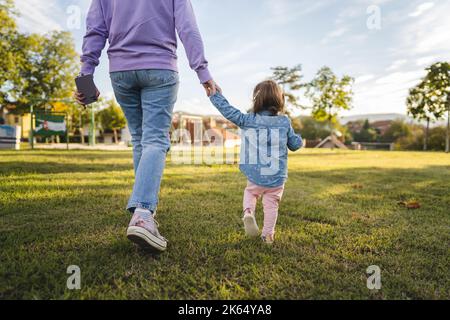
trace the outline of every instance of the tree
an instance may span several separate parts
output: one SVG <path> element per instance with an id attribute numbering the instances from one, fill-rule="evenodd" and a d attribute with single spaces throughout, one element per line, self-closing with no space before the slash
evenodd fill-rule
<path id="1" fill-rule="evenodd" d="M 316 140 L 318 139 L 322 140 L 328 137 L 332 133 L 326 122 L 319 121 L 310 116 L 302 116 L 297 118 L 301 122 L 298 128 L 301 133 L 303 138 L 307 140 Z M 347 127 L 343 126 L 342 127 L 340 123 L 336 123 L 335 130 L 339 132 L 340 140 L 346 143 L 352 143 L 352 137 L 350 132 Z"/>
<path id="2" fill-rule="evenodd" d="M 401 120 L 397 120 L 393 121 L 390 127 L 383 136 L 382 139 L 385 142 L 397 142 L 397 140 L 411 136 L 412 133 L 410 125 L 408 125 L 405 121 Z"/>
<path id="3" fill-rule="evenodd" d="M 30 106 L 36 109 L 42 109 L 52 101 L 71 98 L 73 88 L 73 80 L 78 66 L 76 53 L 72 37 L 69 32 L 52 32 L 45 35 L 33 34 L 20 34 L 15 21 L 16 13 L 13 0 L 0 0 L 0 35 L 0 108 L 9 105 L 12 112 L 20 114 L 29 110 Z"/>
<path id="4" fill-rule="evenodd" d="M 117 145 L 118 141 L 118 130 L 125 128 L 126 124 L 126 120 L 121 108 L 115 101 L 111 99 L 111 100 L 107 101 L 108 107 L 98 112 L 97 116 L 103 131 L 109 130 L 114 133 L 114 140 Z"/>
<path id="5" fill-rule="evenodd" d="M 303 77 L 301 74 L 302 68 L 300 64 L 291 68 L 287 67 L 279 66 L 271 69 L 273 72 L 272 79 L 276 82 L 283 87 L 286 98 L 289 105 L 292 109 L 302 108 L 299 102 L 299 97 L 295 95 L 295 91 L 299 90 L 304 86 L 301 82 Z"/>
<path id="6" fill-rule="evenodd" d="M 14 4 L 12 0 L 0 0 L 0 22 L 1 20 L 0 29 L 0 109 L 4 106 L 7 100 L 8 90 L 14 87 L 18 77 L 18 66 L 20 66 L 18 50 L 19 50 L 20 46 L 17 40 L 19 35 L 16 23 L 14 19 L 16 13 L 14 9 Z"/>
<path id="7" fill-rule="evenodd" d="M 403 150 L 419 150 L 423 149 L 424 134 L 424 130 L 423 126 L 411 125 L 411 130 L 412 134 L 406 137 L 401 138 L 396 141 L 395 145 L 396 149 Z M 430 129 L 429 134 L 428 150 L 439 151 L 445 150 L 445 143 L 446 127 L 435 127 Z"/>
<path id="8" fill-rule="evenodd" d="M 20 113 L 26 112 L 31 105 L 36 109 L 42 109 L 49 105 L 52 101 L 59 100 L 70 99 L 73 91 L 73 80 L 75 77 L 77 69 L 77 54 L 74 48 L 73 40 L 70 33 L 56 31 L 45 35 L 32 34 L 30 35 L 21 35 L 20 38 L 24 52 L 24 62 L 19 71 L 20 82 L 10 95 L 12 99 L 8 103 L 15 106 L 15 112 Z"/>
<path id="9" fill-rule="evenodd" d="M 378 135 L 375 129 L 370 126 L 370 123 L 368 119 L 366 119 L 363 124 L 360 131 L 356 132 L 353 133 L 353 139 L 358 142 L 373 142 L 377 141 Z"/>
<path id="10" fill-rule="evenodd" d="M 429 145 L 431 150 L 440 151 L 444 150 L 446 142 L 444 138 L 446 133 L 446 128 L 442 126 L 441 127 L 437 127 L 433 128 L 430 130 L 429 139 Z"/>
<path id="11" fill-rule="evenodd" d="M 343 110 L 350 110 L 352 107 L 353 94 L 352 87 L 354 80 L 352 77 L 345 75 L 341 78 L 338 78 L 329 67 L 322 67 L 317 73 L 315 77 L 307 86 L 306 96 L 312 101 L 312 114 L 314 118 L 320 121 L 328 121 L 331 130 L 333 123 L 336 123 L 339 112 Z"/>
<path id="12" fill-rule="evenodd" d="M 427 152 L 428 146 L 428 142 L 430 123 L 432 115 L 431 114 L 430 109 L 432 105 L 428 100 L 428 96 L 426 90 L 426 86 L 424 82 L 421 82 L 420 84 L 410 90 L 407 99 L 407 113 L 415 119 L 421 121 L 426 121 L 426 126 L 423 150 Z"/>
<path id="13" fill-rule="evenodd" d="M 330 131 L 324 122 L 320 122 L 312 117 L 308 116 L 303 116 L 299 118 L 300 120 L 300 125 L 299 129 L 304 139 L 309 140 L 324 139 L 330 135 Z"/>
<path id="14" fill-rule="evenodd" d="M 442 119 L 447 112 L 446 148 L 445 149 L 446 153 L 450 153 L 450 63 L 446 62 L 437 62 L 426 69 L 428 72 L 424 80 L 425 84 L 429 89 L 429 93 L 433 102 L 433 109 L 437 119 Z"/>

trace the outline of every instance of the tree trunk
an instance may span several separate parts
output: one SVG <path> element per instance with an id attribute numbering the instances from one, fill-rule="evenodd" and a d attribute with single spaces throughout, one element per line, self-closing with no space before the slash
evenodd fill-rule
<path id="1" fill-rule="evenodd" d="M 82 127 L 79 128 L 81 139 L 81 143 L 84 144 L 85 144 L 85 142 L 84 131 Z"/>
<path id="2" fill-rule="evenodd" d="M 449 96 L 447 105 L 448 111 L 447 127 L 446 142 L 446 153 L 449 153 L 450 151 L 450 96 Z"/>
<path id="3" fill-rule="evenodd" d="M 79 118 L 79 123 L 80 125 L 79 130 L 81 138 L 81 143 L 84 144 L 85 142 L 84 133 L 83 126 L 83 122 L 81 112 Z"/>
<path id="4" fill-rule="evenodd" d="M 332 109 L 331 104 L 328 109 L 328 113 L 329 113 L 328 117 L 330 132 L 330 136 L 332 140 L 332 145 L 331 149 L 333 150 L 335 149 L 334 145 L 334 141 L 333 136 L 334 138 L 334 132 L 332 122 L 332 115 L 331 113 Z"/>
<path id="5" fill-rule="evenodd" d="M 429 133 L 430 124 L 430 120 L 431 119 L 427 118 L 427 124 L 425 132 L 424 149 L 424 151 L 427 151 L 428 149 Z"/>
<path id="6" fill-rule="evenodd" d="M 117 130 L 115 129 L 113 129 L 114 136 L 114 140 L 115 144 L 118 144 L 118 137 Z"/>

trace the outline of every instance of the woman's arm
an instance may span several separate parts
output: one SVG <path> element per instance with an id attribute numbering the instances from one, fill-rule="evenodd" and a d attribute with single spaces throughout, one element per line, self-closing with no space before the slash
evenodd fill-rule
<path id="1" fill-rule="evenodd" d="M 87 26 L 87 31 L 83 43 L 83 48 L 82 46 L 83 53 L 81 57 L 82 66 L 81 73 L 85 75 L 92 74 L 94 73 L 95 69 L 99 64 L 99 60 L 103 49 L 109 36 L 109 33 L 104 18 L 102 6 L 100 0 L 93 0 L 87 16 L 86 24 Z"/>
<path id="2" fill-rule="evenodd" d="M 239 127 L 244 127 L 250 114 L 244 114 L 240 111 L 231 105 L 223 95 L 219 93 L 217 93 L 209 98 L 212 103 L 219 111 L 224 117 Z"/>
<path id="3" fill-rule="evenodd" d="M 212 77 L 208 69 L 208 62 L 205 57 L 204 50 L 204 46 L 192 6 L 190 0 L 174 0 L 175 22 L 176 29 L 181 40 L 185 48 L 186 52 L 191 68 L 197 73 L 198 77 L 202 84 L 212 80 Z"/>

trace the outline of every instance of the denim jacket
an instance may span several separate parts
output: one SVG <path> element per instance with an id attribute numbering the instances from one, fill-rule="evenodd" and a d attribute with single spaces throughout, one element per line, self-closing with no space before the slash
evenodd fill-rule
<path id="1" fill-rule="evenodd" d="M 288 149 L 292 151 L 297 151 L 304 145 L 301 136 L 296 134 L 293 129 L 290 120 L 288 116 L 272 116 L 269 112 L 253 113 L 244 114 L 240 111 L 229 104 L 225 97 L 219 93 L 217 93 L 209 98 L 213 104 L 221 113 L 226 118 L 238 126 L 241 130 L 242 143 L 240 157 L 240 170 L 247 177 L 249 181 L 257 185 L 270 188 L 278 187 L 283 185 L 287 179 L 287 165 Z"/>

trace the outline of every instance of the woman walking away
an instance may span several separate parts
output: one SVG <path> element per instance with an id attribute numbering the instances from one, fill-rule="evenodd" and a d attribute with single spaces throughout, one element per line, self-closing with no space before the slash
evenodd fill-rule
<path id="1" fill-rule="evenodd" d="M 169 133 L 174 105 L 176 101 L 179 83 L 177 68 L 177 32 L 184 45 L 191 67 L 197 74 L 200 81 L 208 94 L 216 94 L 217 87 L 208 70 L 208 63 L 205 58 L 203 43 L 197 25 L 192 6 L 189 0 L 135 0 L 131 1 L 117 0 L 93 0 L 87 18 L 87 31 L 84 37 L 81 74 L 86 75 L 93 74 L 106 43 L 109 42 L 108 54 L 111 80 L 116 98 L 124 112 L 132 138 L 135 175 L 135 182 L 127 208 L 133 215 L 127 233 L 128 239 L 146 248 L 161 251 L 166 250 L 167 241 L 159 232 L 154 216 L 157 210 L 159 190 L 165 164 L 166 155 L 170 147 Z M 75 93 L 77 100 L 81 103 L 84 98 L 80 93 Z"/>

